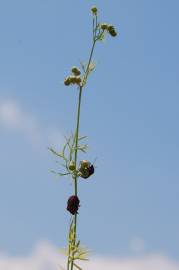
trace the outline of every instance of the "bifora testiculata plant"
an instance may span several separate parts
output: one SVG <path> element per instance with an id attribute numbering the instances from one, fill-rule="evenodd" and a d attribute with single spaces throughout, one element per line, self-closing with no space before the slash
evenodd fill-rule
<path id="1" fill-rule="evenodd" d="M 81 180 L 90 178 L 95 172 L 95 168 L 93 164 L 88 160 L 84 160 L 78 161 L 78 154 L 81 150 L 81 152 L 86 153 L 87 149 L 87 145 L 82 143 L 86 136 L 79 136 L 80 118 L 80 114 L 82 94 L 87 82 L 89 74 L 94 70 L 95 66 L 92 60 L 95 46 L 98 41 L 102 41 L 107 34 L 113 37 L 115 37 L 117 34 L 116 30 L 114 26 L 106 23 L 100 23 L 98 16 L 98 11 L 96 7 L 92 7 L 91 11 L 92 13 L 92 45 L 87 64 L 80 63 L 81 68 L 73 66 L 69 75 L 65 78 L 64 82 L 65 86 L 73 86 L 77 87 L 78 93 L 77 114 L 75 131 L 67 138 L 65 138 L 65 143 L 61 152 L 58 152 L 52 148 L 48 148 L 52 153 L 63 161 L 62 167 L 64 171 L 62 172 L 58 172 L 52 171 L 60 176 L 64 176 L 71 175 L 72 181 L 74 185 L 74 190 L 73 195 L 68 198 L 67 203 L 67 210 L 71 216 L 71 218 L 68 235 L 68 247 L 64 250 L 67 257 L 67 265 L 66 270 L 71 270 L 75 269 L 82 270 L 82 269 L 79 265 L 79 260 L 88 260 L 87 257 L 88 251 L 81 246 L 80 241 L 77 237 L 77 215 L 79 214 L 80 200 L 78 196 L 78 185 Z"/>

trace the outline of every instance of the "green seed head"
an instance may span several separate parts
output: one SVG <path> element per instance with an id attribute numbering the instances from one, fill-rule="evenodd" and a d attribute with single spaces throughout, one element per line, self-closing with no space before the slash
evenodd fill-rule
<path id="1" fill-rule="evenodd" d="M 74 65 L 74 68 L 73 66 L 71 70 L 72 72 L 75 76 L 79 76 L 81 74 L 80 70 L 76 67 Z"/>
<path id="2" fill-rule="evenodd" d="M 93 15 L 97 15 L 98 10 L 97 10 L 96 6 L 95 6 L 91 8 L 91 10 L 93 14 Z"/>

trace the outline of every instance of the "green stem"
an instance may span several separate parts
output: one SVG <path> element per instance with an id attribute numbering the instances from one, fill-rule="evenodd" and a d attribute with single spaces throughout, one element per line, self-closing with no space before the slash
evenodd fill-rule
<path id="1" fill-rule="evenodd" d="M 90 64 L 92 59 L 93 54 L 96 42 L 96 39 L 94 38 L 88 62 L 87 67 L 85 72 L 84 77 L 82 84 L 79 89 L 78 104 L 77 116 L 77 120 L 75 136 L 75 161 L 74 159 L 75 165 L 76 170 L 77 168 L 78 148 L 79 133 L 80 121 L 80 112 L 81 106 L 82 92 L 84 84 L 84 82 L 86 83 L 88 77 Z M 76 242 L 77 222 L 77 214 L 75 214 L 74 219 L 74 246 Z M 76 197 L 78 193 L 78 187 L 77 182 L 78 178 L 77 175 L 75 175 L 74 180 L 74 189 Z M 69 269 L 73 270 L 74 262 L 72 259 L 71 264 L 71 268 Z M 69 258 L 68 256 L 67 269 L 68 270 L 70 265 L 69 262 Z M 72 258 L 74 255 L 75 254 L 72 254 Z"/>
<path id="2" fill-rule="evenodd" d="M 67 270 L 69 270 L 70 262 L 69 263 L 69 259 L 68 257 L 67 266 Z"/>
<path id="3" fill-rule="evenodd" d="M 91 51 L 88 63 L 85 73 L 84 78 L 82 84 L 82 86 L 85 82 L 86 83 L 88 75 L 89 75 L 89 69 L 93 54 L 95 46 L 97 40 L 95 39 L 94 38 Z"/>
<path id="4" fill-rule="evenodd" d="M 82 86 L 80 86 L 78 100 L 78 105 L 77 120 L 75 136 L 75 161 L 74 159 L 75 164 L 75 168 L 77 168 L 77 164 L 78 150 L 78 142 L 79 134 L 80 118 L 81 101 L 82 93 L 82 88 L 83 90 Z M 74 219 L 74 246 L 76 242 L 77 221 L 77 214 L 76 212 Z M 74 189 L 76 197 L 78 193 L 78 189 L 77 180 L 78 180 L 77 175 L 75 175 L 74 182 Z M 71 266 L 71 270 L 73 270 L 73 266 L 74 264 L 72 259 Z M 69 262 L 69 259 L 68 260 Z"/>
<path id="5" fill-rule="evenodd" d="M 80 118 L 80 113 L 81 105 L 82 89 L 83 89 L 82 86 L 80 86 L 78 100 L 78 105 L 77 120 L 76 128 L 75 137 L 75 161 L 74 159 L 75 164 L 75 168 L 77 168 L 77 164 L 78 148 L 78 140 L 79 134 Z M 75 194 L 77 197 L 77 175 L 75 175 L 74 182 L 74 186 Z"/>

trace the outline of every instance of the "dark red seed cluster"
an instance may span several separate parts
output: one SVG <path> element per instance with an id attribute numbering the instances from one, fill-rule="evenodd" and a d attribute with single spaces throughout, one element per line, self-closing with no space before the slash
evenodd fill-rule
<path id="1" fill-rule="evenodd" d="M 92 174 L 94 174 L 94 166 L 92 164 L 89 168 L 90 177 Z"/>
<path id="2" fill-rule="evenodd" d="M 80 204 L 79 206 L 80 201 L 78 197 L 79 196 L 73 195 L 69 197 L 67 204 L 67 210 L 73 215 L 74 215 L 79 212 L 76 211 L 78 211 Z"/>

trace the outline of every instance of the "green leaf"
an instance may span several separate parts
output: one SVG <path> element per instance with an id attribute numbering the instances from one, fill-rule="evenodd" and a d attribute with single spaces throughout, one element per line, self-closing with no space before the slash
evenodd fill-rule
<path id="1" fill-rule="evenodd" d="M 103 33 L 101 33 L 98 38 L 99 41 L 104 41 L 105 37 L 105 34 Z"/>
<path id="2" fill-rule="evenodd" d="M 68 142 L 66 142 L 63 147 L 62 153 L 63 157 L 65 156 L 65 152 Z"/>
<path id="3" fill-rule="evenodd" d="M 64 156 L 60 153 L 56 152 L 53 148 L 48 148 L 53 154 L 62 158 L 64 158 Z"/>
<path id="4" fill-rule="evenodd" d="M 84 270 L 80 267 L 75 263 L 73 263 L 75 267 L 79 270 Z"/>
<path id="5" fill-rule="evenodd" d="M 79 145 L 77 148 L 78 150 L 84 152 L 85 154 L 88 148 L 88 145 Z"/>
<path id="6" fill-rule="evenodd" d="M 63 173 L 57 172 L 53 170 L 50 170 L 50 172 L 59 176 L 65 176 L 71 174 L 69 173 Z"/>
<path id="7" fill-rule="evenodd" d="M 85 139 L 89 136 L 82 136 L 78 138 L 78 141 L 80 141 Z"/>
<path id="8" fill-rule="evenodd" d="M 80 244 L 80 240 L 79 240 L 76 245 L 78 248 Z"/>
<path id="9" fill-rule="evenodd" d="M 83 72 L 85 72 L 85 67 L 86 65 L 84 63 L 80 61 L 81 69 L 82 67 Z"/>
<path id="10" fill-rule="evenodd" d="M 73 259 L 75 260 L 80 260 L 85 261 L 89 261 L 89 259 L 80 257 L 76 258 Z"/>

